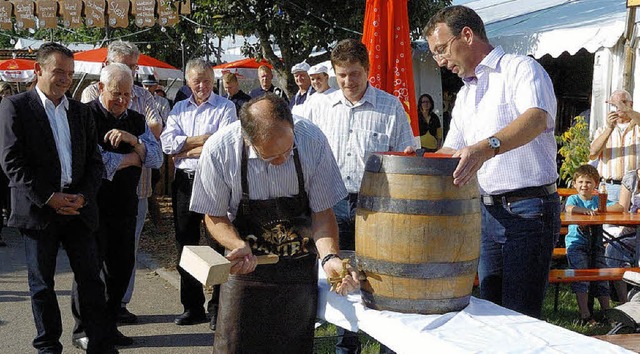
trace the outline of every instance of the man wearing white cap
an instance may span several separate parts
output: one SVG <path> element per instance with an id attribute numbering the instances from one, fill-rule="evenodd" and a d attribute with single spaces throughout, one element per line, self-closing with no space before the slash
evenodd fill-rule
<path id="1" fill-rule="evenodd" d="M 289 103 L 289 107 L 293 110 L 295 106 L 300 106 L 304 103 L 307 98 L 315 92 L 311 85 L 310 77 L 307 72 L 311 68 L 306 62 L 302 62 L 297 64 L 292 67 L 291 72 L 294 76 L 296 85 L 300 88 L 298 91 Z"/>
<path id="2" fill-rule="evenodd" d="M 310 78 L 311 84 L 316 93 L 329 94 L 337 89 L 330 87 L 329 82 L 329 77 L 328 70 L 327 66 L 322 64 L 318 64 L 313 66 L 308 70 L 308 74 Z"/>
<path id="3" fill-rule="evenodd" d="M 318 104 L 318 102 L 322 102 L 325 96 L 337 90 L 329 86 L 329 75 L 328 73 L 329 69 L 324 64 L 318 64 L 311 67 L 307 72 L 310 78 L 311 85 L 315 92 L 315 94 L 307 98 L 304 105 L 302 107 L 301 114 L 304 118 L 313 105 Z M 300 110 L 295 107 L 292 109 L 292 113 L 297 114 Z"/>

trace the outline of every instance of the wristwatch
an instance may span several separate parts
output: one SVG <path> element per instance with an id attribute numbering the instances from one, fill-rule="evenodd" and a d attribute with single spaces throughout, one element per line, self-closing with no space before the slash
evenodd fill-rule
<path id="1" fill-rule="evenodd" d="M 501 141 L 496 137 L 494 136 L 492 136 L 487 139 L 487 140 L 491 149 L 492 148 L 494 151 L 494 156 L 498 154 L 501 145 Z"/>

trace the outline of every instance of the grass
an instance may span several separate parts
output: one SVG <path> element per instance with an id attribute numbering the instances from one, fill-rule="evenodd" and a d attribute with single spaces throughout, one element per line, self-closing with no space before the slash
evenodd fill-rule
<path id="1" fill-rule="evenodd" d="M 174 237 L 174 231 L 172 219 L 170 197 L 159 197 L 160 214 L 158 219 L 153 221 L 148 218 L 140 242 L 140 249 L 153 257 L 160 265 L 168 269 L 175 269 L 177 257 L 177 250 Z M 606 334 L 610 329 L 609 325 L 594 327 L 581 326 L 579 322 L 579 314 L 575 296 L 571 291 L 568 284 L 560 284 L 558 312 L 554 312 L 553 308 L 555 284 L 549 286 L 543 306 L 543 312 L 542 319 L 548 322 L 570 330 L 590 336 Z M 327 323 L 317 329 L 315 335 L 314 352 L 320 354 L 335 353 L 336 331 L 335 326 Z M 377 341 L 364 333 L 359 333 L 364 354 L 378 353 L 379 345 Z M 596 300 L 594 317 L 600 318 L 602 314 L 598 313 L 599 306 Z M 207 244 L 206 237 L 201 237 L 201 244 Z M 610 307 L 614 307 L 616 303 L 612 303 Z M 474 292 L 474 297 L 479 295 Z"/>

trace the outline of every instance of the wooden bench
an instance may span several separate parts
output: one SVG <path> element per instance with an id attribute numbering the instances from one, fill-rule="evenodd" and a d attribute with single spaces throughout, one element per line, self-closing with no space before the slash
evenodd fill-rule
<path id="1" fill-rule="evenodd" d="M 554 312 L 556 312 L 558 305 L 559 287 L 560 283 L 582 282 L 601 281 L 615 281 L 622 280 L 625 272 L 628 271 L 640 272 L 640 267 L 636 267 L 634 268 L 611 268 L 589 269 L 551 269 L 548 278 L 550 284 L 555 284 L 554 299 Z M 479 280 L 477 274 L 473 286 L 479 286 Z M 563 248 L 557 250 L 565 250 L 565 255 L 567 251 Z"/>
<path id="2" fill-rule="evenodd" d="M 640 272 L 640 268 L 602 268 L 598 269 L 551 269 L 549 275 L 549 284 L 555 284 L 554 299 L 554 312 L 556 312 L 558 305 L 559 287 L 560 283 L 582 282 L 601 281 L 618 281 L 623 279 L 623 276 L 626 271 L 631 271 Z"/>
<path id="3" fill-rule="evenodd" d="M 559 247 L 553 249 L 552 258 L 555 259 L 561 259 L 566 257 L 566 248 L 557 248 Z"/>
<path id="4" fill-rule="evenodd" d="M 600 269 L 551 269 L 549 275 L 549 283 L 564 283 L 579 282 L 602 281 L 612 281 L 621 280 L 625 271 L 631 271 L 640 272 L 640 268 L 602 268 Z"/>

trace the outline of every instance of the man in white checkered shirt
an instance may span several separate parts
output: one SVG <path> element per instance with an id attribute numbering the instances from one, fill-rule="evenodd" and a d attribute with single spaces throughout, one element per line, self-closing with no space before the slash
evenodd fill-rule
<path id="1" fill-rule="evenodd" d="M 473 10 L 463 6 L 452 6 L 443 9 L 431 18 L 424 31 L 434 58 L 440 67 L 445 67 L 460 77 L 464 84 L 457 96 L 452 115 L 451 127 L 440 152 L 452 154 L 461 159 L 453 175 L 455 185 L 464 185 L 477 175 L 481 196 L 482 234 L 479 269 L 480 295 L 485 299 L 530 316 L 540 317 L 552 252 L 560 227 L 560 205 L 555 183 L 558 176 L 556 169 L 556 145 L 554 137 L 556 102 L 553 87 L 549 76 L 537 62 L 530 57 L 505 54 L 501 47 L 494 48 L 488 41 L 482 20 Z"/>
<path id="2" fill-rule="evenodd" d="M 355 216 L 357 196 L 364 173 L 366 162 L 371 153 L 383 151 L 413 151 L 415 140 L 402 104 L 396 97 L 369 85 L 368 80 L 369 61 L 367 49 L 361 42 L 348 38 L 338 43 L 330 55 L 340 90 L 331 93 L 311 105 L 306 112 L 307 118 L 320 127 L 327 137 L 341 173 L 342 179 L 349 193 L 347 197 L 336 204 L 334 208 L 339 228 L 339 242 L 341 250 L 355 250 Z M 336 353 L 354 353 L 359 352 L 360 343 L 354 333 L 348 332 L 341 337 L 336 347 Z M 338 334 L 342 335 L 345 330 L 338 328 Z"/>

